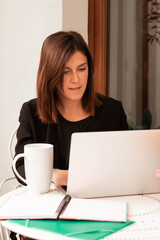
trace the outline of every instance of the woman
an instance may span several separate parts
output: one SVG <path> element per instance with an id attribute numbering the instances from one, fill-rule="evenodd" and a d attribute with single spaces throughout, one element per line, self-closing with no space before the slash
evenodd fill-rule
<path id="1" fill-rule="evenodd" d="M 72 132 L 108 131 L 123 130 L 127 130 L 128 128 L 126 117 L 121 102 L 95 93 L 94 88 L 93 74 L 94 70 L 94 65 L 93 60 L 87 45 L 80 34 L 76 32 L 63 32 L 61 31 L 48 36 L 44 42 L 42 47 L 39 67 L 37 77 L 37 98 L 24 103 L 21 110 L 19 119 L 20 123 L 17 134 L 16 154 L 23 152 L 23 148 L 25 144 L 36 142 L 37 143 L 43 142 L 54 144 L 54 152 L 53 181 L 58 185 L 67 186 L 70 141 Z M 21 159 L 18 164 L 17 169 L 24 178 L 24 166 L 23 159 Z"/>

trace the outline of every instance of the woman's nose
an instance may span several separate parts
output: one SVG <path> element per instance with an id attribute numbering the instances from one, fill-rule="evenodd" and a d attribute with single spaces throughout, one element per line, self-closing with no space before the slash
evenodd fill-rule
<path id="1" fill-rule="evenodd" d="M 71 81 L 76 83 L 77 82 L 79 81 L 79 76 L 77 72 L 73 72 L 72 75 Z"/>

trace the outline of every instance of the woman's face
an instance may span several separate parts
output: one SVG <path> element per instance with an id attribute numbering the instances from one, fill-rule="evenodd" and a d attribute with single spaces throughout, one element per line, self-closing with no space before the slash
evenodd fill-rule
<path id="1" fill-rule="evenodd" d="M 88 80 L 88 63 L 87 58 L 84 54 L 79 51 L 76 51 L 69 59 L 65 65 L 63 75 L 62 82 L 58 84 L 57 88 L 58 90 L 58 95 L 63 104 L 64 102 L 65 101 L 81 101 L 81 100 L 86 89 L 87 84 Z"/>

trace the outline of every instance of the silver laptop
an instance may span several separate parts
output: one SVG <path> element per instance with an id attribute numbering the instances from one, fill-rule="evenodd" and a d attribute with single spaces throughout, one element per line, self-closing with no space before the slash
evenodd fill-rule
<path id="1" fill-rule="evenodd" d="M 74 197 L 83 198 L 114 196 L 148 193 L 155 193 L 160 192 L 160 180 L 156 175 L 156 169 L 160 169 L 160 130 L 133 130 L 129 131 L 99 132 L 73 133 L 71 140 L 69 171 L 67 193 Z"/>

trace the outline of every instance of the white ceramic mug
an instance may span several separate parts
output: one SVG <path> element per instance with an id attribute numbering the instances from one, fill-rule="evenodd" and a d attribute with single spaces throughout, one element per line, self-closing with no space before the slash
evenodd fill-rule
<path id="1" fill-rule="evenodd" d="M 44 143 L 35 143 L 31 144 L 28 144 L 24 146 L 24 153 L 18 154 L 14 159 L 12 164 L 13 168 L 14 171 L 18 178 L 20 179 L 28 185 L 29 191 L 39 194 L 48 192 L 50 189 L 52 179 L 53 159 L 53 145 Z M 22 157 L 24 157 L 24 162 L 26 179 L 25 179 L 17 172 L 16 165 L 17 160 Z"/>

